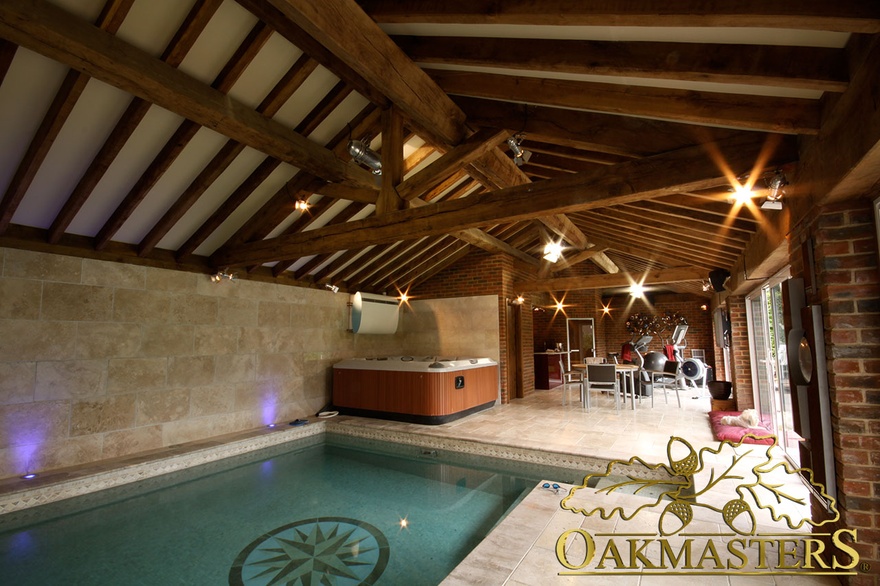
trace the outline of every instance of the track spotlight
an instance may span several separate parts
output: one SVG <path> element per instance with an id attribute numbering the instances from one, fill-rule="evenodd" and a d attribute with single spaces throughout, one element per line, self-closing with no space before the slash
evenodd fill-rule
<path id="1" fill-rule="evenodd" d="M 308 200 L 298 199 L 295 203 L 295 210 L 301 212 L 306 212 L 310 208 L 310 204 Z"/>
<path id="2" fill-rule="evenodd" d="M 355 162 L 362 164 L 370 168 L 375 175 L 382 175 L 382 165 L 380 155 L 368 147 L 364 141 L 358 140 L 351 140 L 348 144 L 348 151 Z"/>
<path id="3" fill-rule="evenodd" d="M 766 200 L 762 203 L 761 208 L 763 209 L 782 210 L 782 198 L 784 194 L 784 187 L 789 184 L 781 168 L 777 169 L 767 182 L 768 192 Z"/>
<path id="4" fill-rule="evenodd" d="M 338 293 L 339 289 L 339 287 L 331 284 L 326 284 L 325 287 L 326 288 L 330 290 L 334 293 Z"/>
<path id="5" fill-rule="evenodd" d="M 524 138 L 522 134 L 518 134 L 508 138 L 506 141 L 513 155 L 513 160 L 517 166 L 521 166 L 529 161 L 532 155 L 530 151 L 522 149 L 520 146 Z"/>
<path id="6" fill-rule="evenodd" d="M 561 256 L 562 252 L 562 247 L 560 243 L 556 242 L 550 242 L 545 245 L 543 252 L 543 258 L 548 261 L 552 263 L 556 263 Z"/>
<path id="7" fill-rule="evenodd" d="M 236 277 L 234 273 L 230 273 L 228 269 L 224 269 L 210 276 L 210 280 L 215 283 L 218 283 L 225 279 L 227 279 L 231 281 L 235 279 Z"/>
<path id="8" fill-rule="evenodd" d="M 711 282 L 707 279 L 706 279 L 701 282 L 702 290 L 704 292 L 708 292 L 712 287 L 712 286 Z"/>

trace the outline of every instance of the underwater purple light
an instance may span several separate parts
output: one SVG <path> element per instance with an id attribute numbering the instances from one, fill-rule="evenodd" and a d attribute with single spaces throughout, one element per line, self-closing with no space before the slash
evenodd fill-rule
<path id="1" fill-rule="evenodd" d="M 34 478 L 38 475 L 34 473 L 29 473 L 24 475 L 20 478 L 24 479 L 29 480 Z"/>

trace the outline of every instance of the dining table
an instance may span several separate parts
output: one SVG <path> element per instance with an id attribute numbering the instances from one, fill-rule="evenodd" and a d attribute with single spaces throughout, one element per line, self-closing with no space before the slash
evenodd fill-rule
<path id="1" fill-rule="evenodd" d="M 636 402 L 635 398 L 637 389 L 636 383 L 637 381 L 636 377 L 639 370 L 639 366 L 632 364 L 614 364 L 616 373 L 619 379 L 620 390 L 623 393 L 624 401 L 628 387 L 630 389 L 631 405 L 632 410 L 636 410 Z M 585 377 L 587 370 L 587 364 L 575 363 L 572 368 L 583 372 Z M 629 381 L 629 387 L 626 386 Z M 615 399 L 615 404 L 618 402 Z"/>

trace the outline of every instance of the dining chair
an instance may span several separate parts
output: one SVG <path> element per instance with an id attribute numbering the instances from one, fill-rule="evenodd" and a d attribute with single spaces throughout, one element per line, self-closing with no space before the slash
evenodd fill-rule
<path id="1" fill-rule="evenodd" d="M 683 384 L 683 380 L 679 373 L 679 363 L 674 361 L 668 361 L 664 364 L 663 371 L 650 371 L 651 381 L 653 389 L 663 390 L 664 396 L 668 405 L 668 390 L 672 389 L 676 391 L 676 396 L 679 408 L 681 408 L 681 404 L 680 391 Z"/>
<path id="2" fill-rule="evenodd" d="M 566 404 L 569 391 L 568 387 L 572 384 L 580 386 L 580 399 L 584 404 L 584 408 L 588 410 L 590 407 L 588 394 L 585 398 L 584 379 L 583 371 L 577 370 L 569 370 L 563 372 L 563 379 L 562 402 L 564 406 Z"/>
<path id="3" fill-rule="evenodd" d="M 609 391 L 614 395 L 616 409 L 619 410 L 620 390 L 618 379 L 614 364 L 587 364 L 586 388 L 585 392 L 587 396 L 586 402 L 589 403 L 590 390 Z"/>

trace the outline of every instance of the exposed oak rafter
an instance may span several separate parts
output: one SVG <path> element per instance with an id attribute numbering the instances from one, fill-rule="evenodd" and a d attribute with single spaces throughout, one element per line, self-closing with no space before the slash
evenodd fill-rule
<path id="1" fill-rule="evenodd" d="M 282 258 L 350 248 L 355 241 L 363 245 L 391 242 L 397 239 L 448 233 L 455 230 L 569 212 L 663 196 L 683 190 L 707 188 L 724 184 L 728 179 L 700 146 L 608 167 L 600 172 L 582 173 L 427 206 L 388 214 L 380 218 L 371 218 L 339 227 L 334 227 L 277 239 L 250 243 L 237 248 L 218 252 L 213 259 L 219 265 L 229 266 L 265 262 Z M 765 142 L 750 136 L 717 145 L 727 165 L 734 168 L 751 165 L 762 156 Z M 768 160 L 775 158 L 791 159 L 789 149 L 782 148 Z"/>
<path id="2" fill-rule="evenodd" d="M 565 277 L 517 282 L 513 283 L 513 288 L 517 293 L 534 292 L 547 292 L 583 289 L 590 289 L 624 287 L 637 283 L 648 285 L 672 283 L 687 281 L 697 281 L 705 278 L 705 272 L 698 269 L 687 267 L 683 268 L 674 268 L 649 271 L 643 274 L 621 273 L 610 275 L 597 275 L 581 277 Z"/>
<path id="3" fill-rule="evenodd" d="M 238 141 L 332 181 L 367 187 L 373 185 L 369 173 L 346 163 L 331 153 L 277 123 L 114 36 L 109 35 L 54 6 L 44 1 L 7 0 L 0 4 L 0 33 L 4 37 L 148 101 L 188 118 Z"/>

